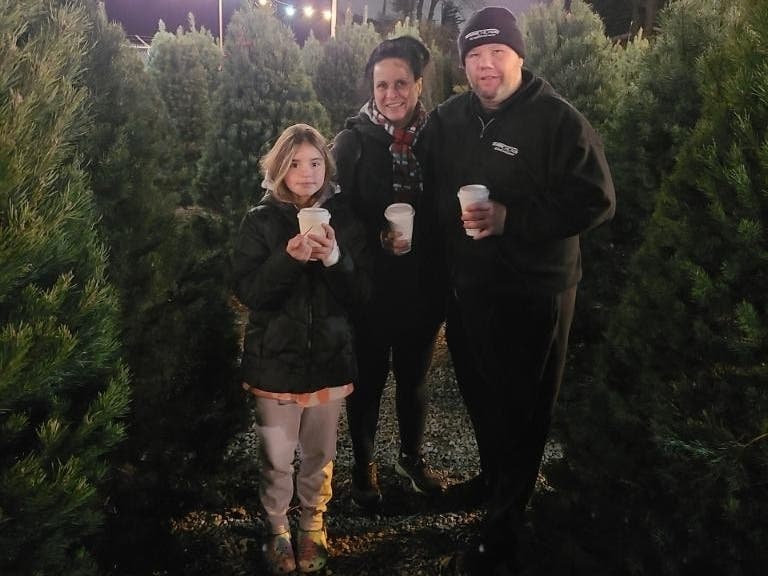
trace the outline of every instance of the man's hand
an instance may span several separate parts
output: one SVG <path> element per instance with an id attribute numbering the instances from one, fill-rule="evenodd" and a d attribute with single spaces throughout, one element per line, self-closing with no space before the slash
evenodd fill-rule
<path id="1" fill-rule="evenodd" d="M 501 235 L 504 230 L 506 215 L 506 206 L 495 201 L 489 200 L 470 204 L 462 213 L 461 217 L 465 229 L 477 229 L 478 231 L 474 237 L 477 240 L 494 235 Z"/>

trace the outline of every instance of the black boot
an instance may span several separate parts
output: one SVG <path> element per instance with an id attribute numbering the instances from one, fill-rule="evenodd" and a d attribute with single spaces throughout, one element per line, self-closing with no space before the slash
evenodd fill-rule
<path id="1" fill-rule="evenodd" d="M 377 465 L 373 461 L 362 466 L 354 465 L 352 469 L 352 486 L 351 491 L 352 501 L 357 505 L 363 509 L 370 512 L 378 510 L 382 500 L 382 496 L 378 481 L 377 470 Z"/>

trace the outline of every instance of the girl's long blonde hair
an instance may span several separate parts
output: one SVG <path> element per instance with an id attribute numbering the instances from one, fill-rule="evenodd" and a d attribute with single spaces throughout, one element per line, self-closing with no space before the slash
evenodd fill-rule
<path id="1" fill-rule="evenodd" d="M 299 146 L 304 143 L 308 143 L 317 149 L 322 156 L 325 167 L 325 174 L 323 184 L 317 193 L 326 189 L 335 176 L 336 169 L 334 160 L 329 152 L 327 141 L 318 130 L 307 124 L 295 124 L 285 129 L 267 154 L 260 159 L 260 166 L 263 174 L 267 180 L 271 182 L 272 192 L 280 201 L 293 202 L 293 195 L 285 184 L 285 177 L 289 170 L 294 156 Z"/>

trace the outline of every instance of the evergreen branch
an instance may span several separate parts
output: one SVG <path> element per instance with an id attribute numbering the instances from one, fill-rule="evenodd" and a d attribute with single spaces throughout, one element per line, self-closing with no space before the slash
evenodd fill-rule
<path id="1" fill-rule="evenodd" d="M 751 445 L 768 438 L 768 432 L 767 432 L 760 435 L 759 435 L 748 442 L 744 445 L 743 444 L 742 450 L 745 450 L 751 446 Z"/>

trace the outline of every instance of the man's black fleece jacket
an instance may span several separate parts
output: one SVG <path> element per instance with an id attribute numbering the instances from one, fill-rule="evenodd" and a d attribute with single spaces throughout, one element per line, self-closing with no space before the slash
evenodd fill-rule
<path id="1" fill-rule="evenodd" d="M 469 92 L 452 97 L 431 113 L 423 137 L 428 156 L 425 168 L 425 186 L 432 187 L 437 199 L 441 227 L 446 243 L 450 273 L 455 290 L 476 289 L 494 293 L 523 292 L 557 293 L 578 283 L 581 277 L 579 235 L 610 219 L 615 211 L 615 192 L 600 138 L 583 115 L 556 93 L 547 82 L 524 69 L 522 86 L 491 114 L 482 109 L 476 94 Z M 462 228 L 457 191 L 464 184 L 484 184 L 490 189 L 490 198 L 506 206 L 504 234 L 477 240 L 468 237 Z"/>

